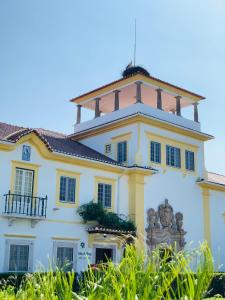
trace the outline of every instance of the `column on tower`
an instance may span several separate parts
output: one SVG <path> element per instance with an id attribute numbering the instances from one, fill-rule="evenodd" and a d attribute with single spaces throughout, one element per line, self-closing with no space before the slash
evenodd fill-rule
<path id="1" fill-rule="evenodd" d="M 194 120 L 195 122 L 199 122 L 198 109 L 198 102 L 194 102 L 193 104 L 194 108 Z"/>
<path id="2" fill-rule="evenodd" d="M 157 109 L 163 110 L 162 107 L 162 89 L 158 88 L 157 90 L 156 88 L 157 96 Z"/>
<path id="3" fill-rule="evenodd" d="M 114 93 L 114 111 L 119 110 L 120 104 L 119 100 L 119 96 L 120 90 L 115 90 Z"/>
<path id="4" fill-rule="evenodd" d="M 141 92 L 141 88 L 142 82 L 141 81 L 137 81 L 136 83 L 135 81 L 136 87 L 136 103 L 143 103 L 142 100 Z"/>
<path id="5" fill-rule="evenodd" d="M 100 109 L 100 102 L 101 98 L 95 98 L 95 118 L 100 117 L 101 114 Z"/>
<path id="6" fill-rule="evenodd" d="M 81 120 L 81 109 L 82 105 L 78 104 L 77 107 L 77 111 L 76 124 L 80 124 Z"/>
<path id="7" fill-rule="evenodd" d="M 182 97 L 178 95 L 178 96 L 175 97 L 176 101 L 176 112 L 177 116 L 181 116 L 181 99 Z"/>

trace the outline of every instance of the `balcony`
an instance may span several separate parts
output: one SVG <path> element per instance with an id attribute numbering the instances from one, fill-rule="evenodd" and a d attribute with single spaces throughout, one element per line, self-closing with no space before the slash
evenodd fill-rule
<path id="1" fill-rule="evenodd" d="M 139 104 L 134 104 L 130 106 L 104 115 L 98 118 L 81 123 L 75 125 L 74 133 L 73 136 L 77 136 L 81 133 L 87 131 L 106 125 L 110 123 L 116 122 L 122 119 L 127 119 L 137 115 L 142 115 L 148 118 L 161 121 L 161 122 L 165 122 L 185 128 L 199 132 L 201 132 L 200 123 L 184 118 L 168 112 L 157 109 L 147 105 L 137 103 Z"/>
<path id="2" fill-rule="evenodd" d="M 31 226 L 34 227 L 37 222 L 41 220 L 46 218 L 47 198 L 47 196 L 43 197 L 36 197 L 16 194 L 12 193 L 9 190 L 9 193 L 4 195 L 5 200 L 4 205 L 4 207 L 3 216 L 7 217 L 9 221 L 9 226 L 11 226 L 15 220 L 19 218 L 26 219 L 30 219 L 31 221 Z"/>
<path id="3" fill-rule="evenodd" d="M 178 127 L 184 130 L 197 132 L 198 136 L 202 134 L 199 121 L 198 110 L 198 105 L 204 97 L 151 76 L 148 71 L 138 66 L 128 67 L 123 74 L 123 78 L 70 100 L 77 105 L 77 117 L 74 132 L 71 136 L 79 140 L 89 135 L 94 130 L 108 126 L 108 124 L 117 123 L 121 120 L 130 119 L 137 115 L 141 115 L 150 122 L 154 123 L 156 127 L 161 125 L 166 126 L 168 122 L 172 127 Z M 85 109 L 85 116 L 82 117 L 82 110 Z"/>

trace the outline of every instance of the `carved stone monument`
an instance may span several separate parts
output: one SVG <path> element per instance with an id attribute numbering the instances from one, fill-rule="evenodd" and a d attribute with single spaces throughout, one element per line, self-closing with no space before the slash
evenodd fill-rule
<path id="1" fill-rule="evenodd" d="M 150 251 L 154 250 L 157 246 L 166 244 L 175 247 L 178 251 L 183 249 L 185 242 L 184 235 L 187 233 L 183 229 L 183 215 L 180 211 L 174 214 L 172 206 L 169 203 L 167 198 L 164 203 L 159 206 L 157 211 L 152 208 L 148 209 L 147 213 L 148 227 L 146 228 L 147 236 L 147 244 Z"/>

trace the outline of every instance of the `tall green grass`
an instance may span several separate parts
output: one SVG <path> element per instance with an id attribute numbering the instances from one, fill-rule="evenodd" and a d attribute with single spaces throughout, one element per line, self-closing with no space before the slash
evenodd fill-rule
<path id="1" fill-rule="evenodd" d="M 97 269 L 89 268 L 80 280 L 80 292 L 76 294 L 72 290 L 74 278 L 74 274 L 70 272 L 66 274 L 59 269 L 45 273 L 38 273 L 27 275 L 17 292 L 13 287 L 5 285 L 0 292 L 0 299 L 12 300 L 17 299 L 43 299 L 64 300 L 76 299 L 82 300 L 86 299 L 91 300 L 118 300 L 116 299 L 133 300 L 155 299 L 163 300 L 172 299 L 199 300 L 204 297 L 213 275 L 213 261 L 211 253 L 206 243 L 203 243 L 198 249 L 193 251 L 172 253 L 171 249 L 167 248 L 163 253 L 159 248 L 148 256 L 143 252 L 136 250 L 134 246 L 127 246 L 125 256 L 119 264 L 109 263 L 100 265 Z"/>

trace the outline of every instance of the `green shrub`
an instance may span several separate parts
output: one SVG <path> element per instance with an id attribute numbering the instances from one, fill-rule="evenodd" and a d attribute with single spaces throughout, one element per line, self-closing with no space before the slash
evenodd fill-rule
<path id="1" fill-rule="evenodd" d="M 96 269 L 89 268 L 80 281 L 80 289 L 78 293 L 73 292 L 74 278 L 74 273 L 69 272 L 65 273 L 61 270 L 51 271 L 44 273 L 27 274 L 22 281 L 22 282 L 17 292 L 12 285 L 3 285 L 0 289 L 0 300 L 37 300 L 41 299 L 66 300 L 121 300 L 143 300 L 150 299 L 154 300 L 185 299 L 200 300 L 205 296 L 213 275 L 213 263 L 211 253 L 206 243 L 203 243 L 197 251 L 181 252 L 171 254 L 171 249 L 167 250 L 162 253 L 159 248 L 148 256 L 143 252 L 136 250 L 134 246 L 127 246 L 125 256 L 119 264 L 115 264 L 110 261 L 105 264 L 102 264 Z"/>
<path id="2" fill-rule="evenodd" d="M 135 232 L 136 231 L 136 227 L 133 222 L 132 220 L 125 220 L 119 217 L 116 213 L 110 212 L 104 209 L 102 205 L 98 203 L 89 202 L 89 203 L 83 205 L 78 208 L 78 212 L 81 217 L 83 218 L 84 222 L 91 221 L 96 221 L 98 222 L 100 226 L 110 229 L 120 230 L 125 231 L 131 231 Z"/>
<path id="3" fill-rule="evenodd" d="M 83 205 L 79 207 L 77 211 L 78 213 L 83 219 L 85 223 L 88 221 L 98 221 L 102 219 L 105 213 L 103 206 L 99 203 L 96 203 L 90 202 L 88 203 Z"/>
<path id="4" fill-rule="evenodd" d="M 206 244 L 202 244 L 198 252 L 194 251 L 190 253 L 184 252 L 174 253 L 171 260 L 171 251 L 165 251 L 163 257 L 161 251 L 157 250 L 147 257 L 144 253 L 138 253 L 133 246 L 128 246 L 126 250 L 126 254 L 120 264 L 116 265 L 111 262 L 101 265 L 98 270 L 89 269 L 81 285 L 81 292 L 79 296 L 83 296 L 83 299 L 115 300 L 120 299 L 129 300 L 162 299 L 167 300 L 172 299 L 176 300 L 181 299 L 187 299 L 200 300 L 205 295 L 213 274 L 213 266 L 212 257 L 209 249 Z M 196 272 L 192 272 L 191 266 L 195 260 L 195 266 Z"/>

